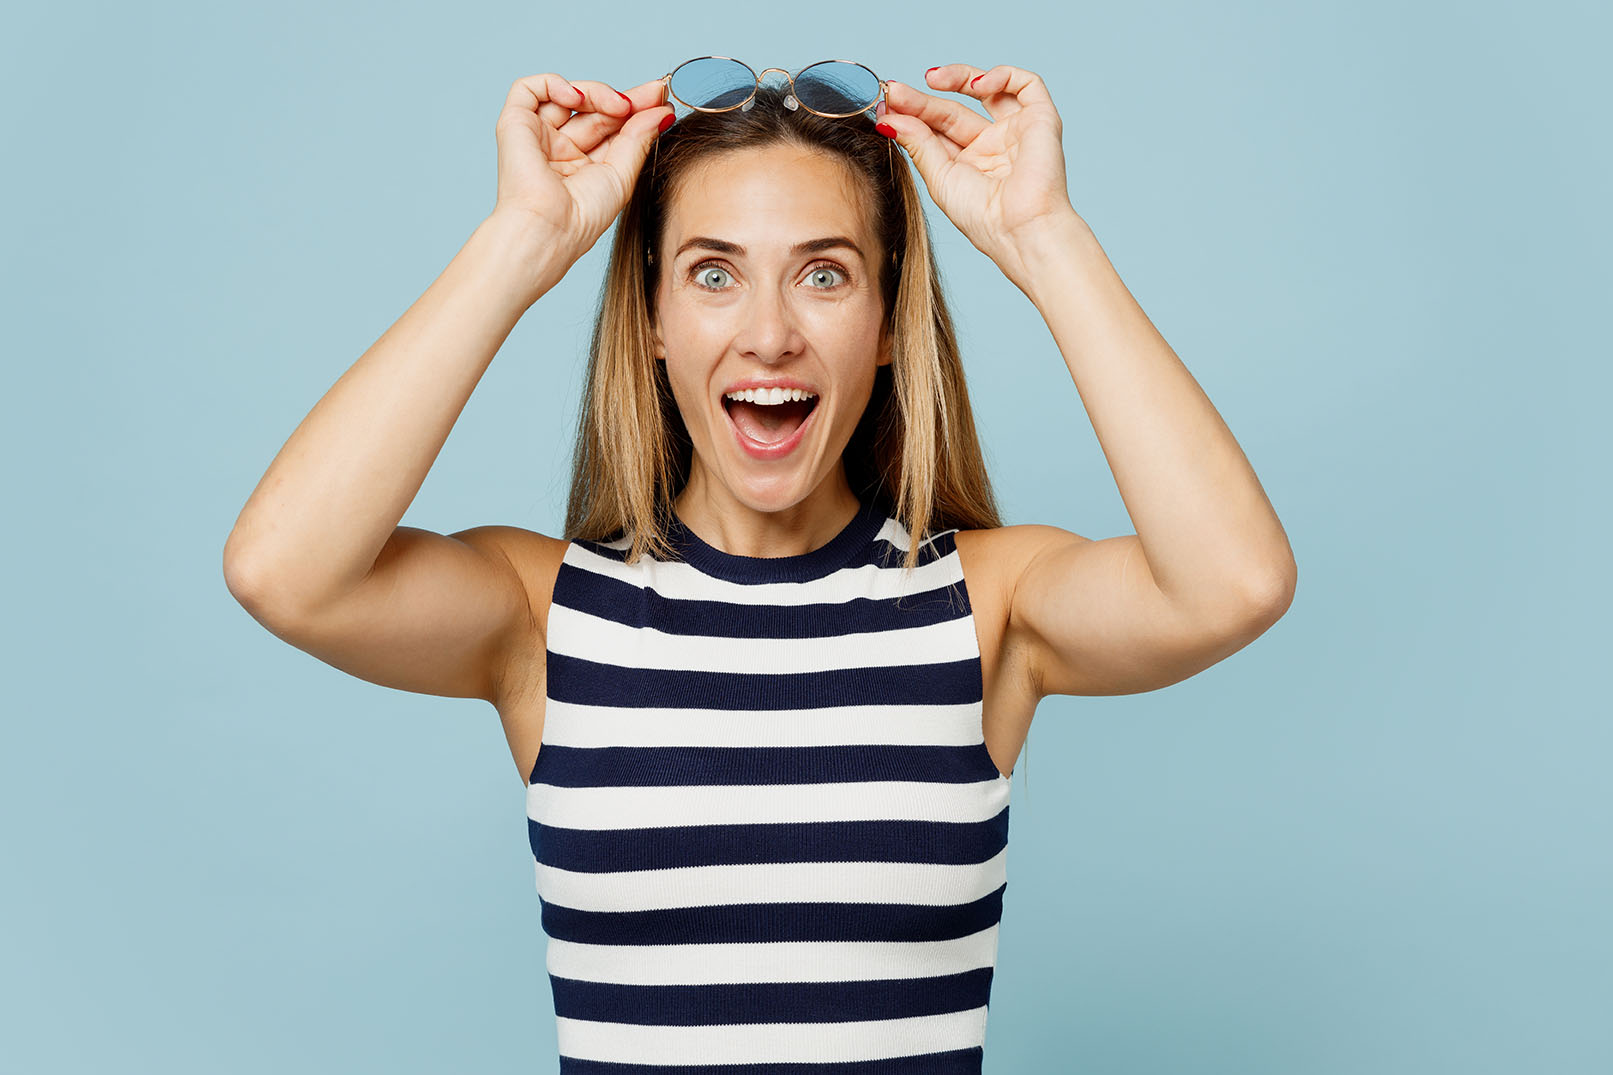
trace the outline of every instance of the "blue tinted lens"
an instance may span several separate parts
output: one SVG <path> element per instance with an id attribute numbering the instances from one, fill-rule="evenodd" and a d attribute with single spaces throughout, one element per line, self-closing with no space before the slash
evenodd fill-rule
<path id="1" fill-rule="evenodd" d="M 841 61 L 825 61 L 808 67 L 795 77 L 795 94 L 800 103 L 814 111 L 831 115 L 847 115 L 866 110 L 877 102 L 880 92 L 879 80 L 870 70 L 858 64 Z"/>
<path id="2" fill-rule="evenodd" d="M 736 60 L 724 58 L 707 57 L 687 62 L 675 70 L 670 81 L 670 92 L 679 100 L 692 107 L 717 110 L 731 108 L 742 104 L 756 88 L 756 75 L 748 66 Z"/>
<path id="3" fill-rule="evenodd" d="M 795 95 L 800 103 L 812 111 L 833 115 L 850 115 L 872 108 L 880 96 L 880 81 L 870 70 L 858 64 L 842 61 L 824 61 L 808 67 L 794 77 Z M 725 110 L 740 106 L 750 97 L 756 86 L 756 74 L 747 64 L 728 58 L 706 57 L 685 62 L 673 72 L 670 82 L 671 94 L 690 107 L 714 110 Z"/>

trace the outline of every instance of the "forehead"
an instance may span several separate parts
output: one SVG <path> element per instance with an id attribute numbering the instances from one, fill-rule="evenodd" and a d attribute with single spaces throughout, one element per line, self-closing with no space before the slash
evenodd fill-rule
<path id="1" fill-rule="evenodd" d="M 665 245 L 672 251 L 688 236 L 703 235 L 734 241 L 754 252 L 786 249 L 802 238 L 842 233 L 854 237 L 868 249 L 867 193 L 848 164 L 826 153 L 797 146 L 774 145 L 766 147 L 726 152 L 707 158 L 691 168 L 673 193 L 666 210 Z"/>

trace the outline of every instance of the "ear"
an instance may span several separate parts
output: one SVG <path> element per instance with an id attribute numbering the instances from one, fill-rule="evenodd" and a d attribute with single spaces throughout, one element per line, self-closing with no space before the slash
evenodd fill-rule
<path id="1" fill-rule="evenodd" d="M 875 365 L 882 366 L 891 364 L 893 357 L 893 327 L 888 322 L 882 330 L 879 346 L 878 356 Z"/>
<path id="2" fill-rule="evenodd" d="M 659 361 L 665 361 L 665 350 L 662 338 L 658 315 L 653 308 L 650 312 L 650 335 L 652 347 L 653 358 Z"/>

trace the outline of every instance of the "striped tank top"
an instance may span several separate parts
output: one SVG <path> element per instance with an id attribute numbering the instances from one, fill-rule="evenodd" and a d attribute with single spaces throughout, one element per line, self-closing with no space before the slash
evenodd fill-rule
<path id="1" fill-rule="evenodd" d="M 983 743 L 981 654 L 952 529 L 929 538 L 909 575 L 900 566 L 912 538 L 898 520 L 868 501 L 830 542 L 806 554 L 769 559 L 728 554 L 703 541 L 674 516 L 669 533 L 676 557 L 625 563 L 630 540 L 570 542 L 557 576 L 548 617 L 546 713 L 525 800 L 563 1075 L 662 1073 L 947 1075 L 980 1072 L 1005 888 L 1010 787 Z"/>

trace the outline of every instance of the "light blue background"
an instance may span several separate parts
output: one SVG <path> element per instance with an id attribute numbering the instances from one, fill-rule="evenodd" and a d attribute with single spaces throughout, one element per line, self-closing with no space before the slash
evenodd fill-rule
<path id="1" fill-rule="evenodd" d="M 1181 685 L 1142 696 L 1045 700 L 1015 775 L 1009 886 L 987 1044 L 988 1072 L 1420 1075 L 1613 1071 L 1613 886 L 1609 708 L 1592 667 L 1607 642 L 1608 151 L 1605 8 L 1351 2 L 1319 5 L 1221 4 L 755 6 L 342 4 L 25 6 L 8 14 L 3 51 L 7 717 L 0 772 L 6 823 L 0 985 L 5 1068 L 29 1072 L 554 1072 L 554 1025 L 518 775 L 490 706 L 392 691 L 347 676 L 273 638 L 231 600 L 220 556 L 233 520 L 276 451 L 325 390 L 427 287 L 494 204 L 496 118 L 513 79 L 547 70 L 629 87 L 704 52 L 794 69 L 821 58 L 854 58 L 912 85 L 935 63 L 1015 64 L 1042 74 L 1062 115 L 1072 197 L 1133 293 L 1209 394 L 1253 463 L 1296 548 L 1301 580 L 1289 615 L 1249 648 Z M 1133 530 L 1068 372 L 1034 306 L 929 203 L 985 447 L 1009 523 L 1048 522 L 1097 538 Z M 559 532 L 579 383 L 608 235 L 510 335 L 403 522 L 444 532 L 494 522 Z"/>

